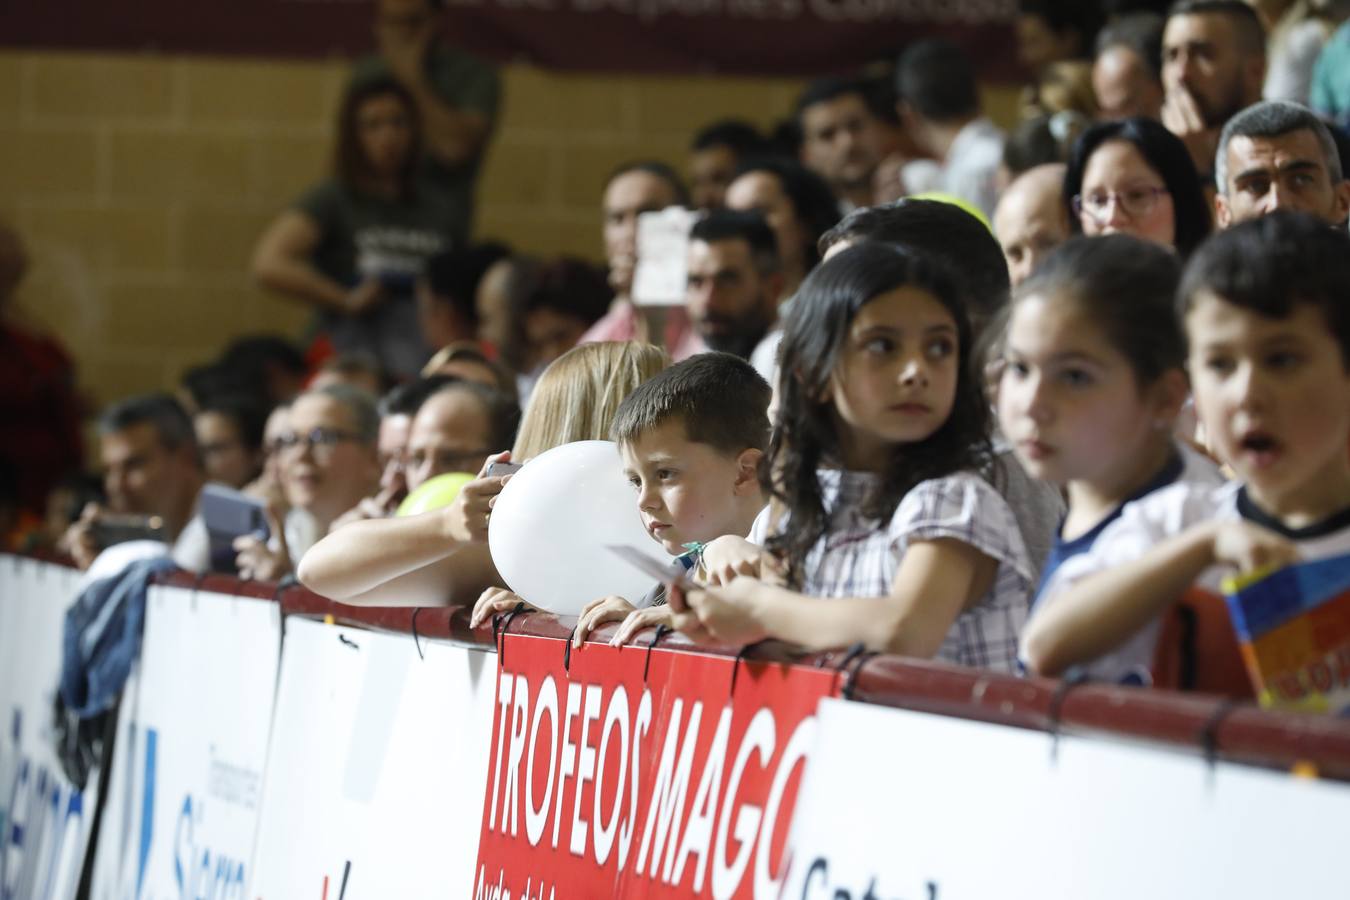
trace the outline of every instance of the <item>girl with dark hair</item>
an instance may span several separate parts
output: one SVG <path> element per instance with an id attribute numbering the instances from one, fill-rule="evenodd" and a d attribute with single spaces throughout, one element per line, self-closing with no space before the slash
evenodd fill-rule
<path id="1" fill-rule="evenodd" d="M 683 630 L 738 644 L 771 636 L 818 650 L 862 642 L 869 648 L 1006 671 L 1015 667 L 1017 635 L 1025 616 L 1032 569 L 1013 513 L 986 478 L 990 463 L 988 408 L 968 360 L 972 338 L 961 294 L 946 274 L 920 256 L 876 242 L 864 242 L 827 260 L 805 281 L 785 325 L 779 393 L 781 401 L 763 477 L 774 502 L 757 521 L 750 538 L 720 537 L 704 555 L 716 588 L 689 591 L 677 624 Z"/>
<path id="2" fill-rule="evenodd" d="M 1184 260 L 1211 231 L 1210 214 L 1197 172 L 1184 143 L 1157 121 L 1136 117 L 1093 125 L 1074 144 L 1065 178 L 1064 196 L 1072 230 L 1090 236 L 1123 232 L 1173 248 Z"/>
<path id="3" fill-rule="evenodd" d="M 1075 238 L 1055 249 L 1012 297 L 998 400 L 1002 430 L 1030 475 L 1063 486 L 1069 505 L 1044 568 L 1036 604 L 1053 607 L 1055 594 L 1087 574 L 1098 537 L 1132 503 L 1178 481 L 1216 487 L 1223 482 L 1214 464 L 1174 439 L 1174 428 L 1189 389 L 1183 368 L 1186 346 L 1173 302 L 1181 270 L 1174 254 L 1159 246 L 1124 234 L 1095 238 Z M 1097 662 L 1095 676 L 1149 683 L 1157 628 L 1140 633 L 1121 653 Z M 1035 614 L 1024 635 L 1024 644 L 1036 649 Z"/>
<path id="4" fill-rule="evenodd" d="M 777 240 L 784 283 L 781 295 L 784 299 L 791 298 L 807 275 L 820 259 L 817 244 L 821 235 L 838 223 L 840 216 L 838 204 L 828 185 L 819 176 L 792 160 L 774 158 L 752 161 L 742 166 L 726 191 L 726 204 L 731 209 L 757 211 L 764 215 Z"/>
<path id="5" fill-rule="evenodd" d="M 258 282 L 319 311 L 312 335 L 326 338 L 337 353 L 365 352 L 373 355 L 385 372 L 404 377 L 414 376 L 430 354 L 419 332 L 414 286 L 432 256 L 464 237 L 459 205 L 428 182 L 420 153 L 421 133 L 415 101 L 404 86 L 391 78 L 356 81 L 344 97 L 338 120 L 338 135 L 333 176 L 310 190 L 269 225 L 253 254 L 252 271 Z"/>

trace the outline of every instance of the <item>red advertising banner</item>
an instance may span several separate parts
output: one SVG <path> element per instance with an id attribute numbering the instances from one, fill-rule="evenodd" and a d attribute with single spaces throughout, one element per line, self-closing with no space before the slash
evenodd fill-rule
<path id="1" fill-rule="evenodd" d="M 943 35 L 966 47 L 986 79 L 1005 80 L 1018 78 L 1011 30 L 1018 0 L 447 0 L 444 21 L 447 38 L 455 45 L 500 61 L 524 61 L 549 68 L 602 72 L 671 72 L 793 76 L 846 71 L 876 60 L 892 60 L 902 45 L 922 37 Z M 375 0 L 128 0 L 119 4 L 90 0 L 0 3 L 0 46 L 75 49 L 159 50 L 164 52 L 319 57 L 370 52 Z"/>
<path id="2" fill-rule="evenodd" d="M 497 699 L 473 896 L 477 900 L 566 900 L 579 897 L 777 898 L 782 875 L 782 856 L 806 758 L 813 743 L 818 701 L 838 693 L 836 672 L 669 651 L 591 645 L 572 653 L 568 671 L 561 641 L 507 635 L 498 672 Z"/>

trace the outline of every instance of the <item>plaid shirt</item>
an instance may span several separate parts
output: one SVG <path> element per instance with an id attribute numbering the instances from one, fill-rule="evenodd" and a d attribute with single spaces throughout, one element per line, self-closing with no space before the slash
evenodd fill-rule
<path id="1" fill-rule="evenodd" d="M 896 572 L 910 543 L 949 537 L 970 545 L 999 563 L 990 590 L 957 617 L 936 657 L 940 661 L 1007 672 L 1016 672 L 1018 634 L 1026 618 L 1033 570 L 1012 510 L 990 484 L 974 474 L 963 472 L 919 483 L 905 495 L 888 523 L 863 517 L 859 509 L 878 477 L 872 474 L 821 469 L 819 476 L 829 520 L 828 533 L 806 554 L 802 594 L 825 598 L 886 596 L 891 593 Z M 756 523 L 751 539 L 761 543 L 767 525 L 767 511 Z"/>

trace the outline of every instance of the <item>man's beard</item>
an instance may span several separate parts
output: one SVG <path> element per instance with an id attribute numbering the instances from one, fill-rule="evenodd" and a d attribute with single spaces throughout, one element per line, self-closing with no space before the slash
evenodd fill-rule
<path id="1" fill-rule="evenodd" d="M 1204 98 L 1194 95 L 1208 129 L 1221 129 L 1230 118 L 1245 108 L 1243 87 L 1240 81 L 1235 80 L 1230 89 L 1225 94 L 1219 103 L 1211 104 Z"/>
<path id="2" fill-rule="evenodd" d="M 699 331 L 704 342 L 711 350 L 728 353 L 748 360 L 756 347 L 768 332 L 770 323 L 719 318 L 711 320 L 705 319 Z M 710 321 L 730 327 L 716 332 L 710 332 L 705 328 Z"/>

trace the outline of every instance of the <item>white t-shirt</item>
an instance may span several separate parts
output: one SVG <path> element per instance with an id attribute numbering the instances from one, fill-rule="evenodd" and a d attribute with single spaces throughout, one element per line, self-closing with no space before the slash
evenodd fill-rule
<path id="1" fill-rule="evenodd" d="M 907 193 L 911 195 L 936 191 L 948 193 L 965 200 L 980 208 L 986 217 L 991 217 L 998 198 L 995 179 L 1003 155 L 1004 133 L 988 119 L 981 117 L 966 124 L 956 135 L 942 164 L 927 160 L 914 160 L 902 167 L 902 177 Z"/>
<path id="2" fill-rule="evenodd" d="M 1060 567 L 1058 574 L 1069 582 L 1137 559 L 1158 544 L 1180 534 L 1195 525 L 1209 521 L 1237 522 L 1245 520 L 1272 530 L 1294 542 L 1304 560 L 1314 560 L 1350 552 L 1350 508 L 1308 528 L 1289 529 L 1254 506 L 1238 481 L 1215 488 L 1201 484 L 1181 482 L 1155 492 L 1126 506 L 1120 517 L 1101 533 L 1089 552 L 1080 554 Z M 1160 615 L 1115 650 L 1086 666 L 1091 677 L 1118 682 L 1135 673 L 1147 672 L 1152 662 L 1162 619 Z M 1191 590 L 1222 598 L 1222 579 L 1233 572 L 1222 566 L 1212 566 L 1203 571 Z"/>

